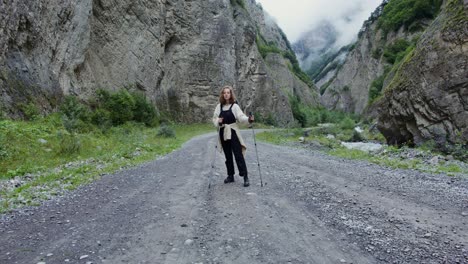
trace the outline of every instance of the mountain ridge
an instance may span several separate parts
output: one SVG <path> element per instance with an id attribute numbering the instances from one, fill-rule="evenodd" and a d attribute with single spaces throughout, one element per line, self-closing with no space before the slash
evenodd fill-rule
<path id="1" fill-rule="evenodd" d="M 256 38 L 259 31 L 281 48 L 286 49 L 288 45 L 282 36 L 278 37 L 274 32 L 280 31 L 278 27 L 266 23 L 263 10 L 254 0 L 189 2 L 183 1 L 149 1 L 143 0 L 138 3 L 128 3 L 124 1 L 88 0 L 84 1 L 70 0 L 64 1 L 44 0 L 29 2 L 16 0 L 8 2 L 0 11 L 0 27 L 5 34 L 0 35 L 0 90 L 3 111 L 12 118 L 21 118 L 24 114 L 24 105 L 30 105 L 42 113 L 49 113 L 57 109 L 65 95 L 74 95 L 85 101 L 93 97 L 96 89 L 118 90 L 124 87 L 141 92 L 162 112 L 181 122 L 201 122 L 209 119 L 216 104 L 220 87 L 229 84 L 236 88 L 238 98 L 247 111 L 254 110 L 260 115 L 274 113 L 279 125 L 294 122 L 287 93 L 276 85 L 277 81 L 271 77 L 279 74 L 271 72 L 258 50 Z M 288 80 L 290 92 L 309 98 L 309 104 L 318 104 L 318 96 L 291 71 L 287 70 L 289 62 L 279 57 L 281 68 L 280 79 Z"/>

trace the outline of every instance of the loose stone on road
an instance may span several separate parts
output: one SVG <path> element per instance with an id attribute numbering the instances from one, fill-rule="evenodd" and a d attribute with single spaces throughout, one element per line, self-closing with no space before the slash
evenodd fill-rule
<path id="1" fill-rule="evenodd" d="M 248 147 L 246 159 L 252 186 L 242 187 L 242 178 L 236 176 L 234 183 L 223 184 L 225 171 L 223 154 L 212 152 L 216 142 L 214 133 L 196 137 L 188 142 L 179 150 L 157 160 L 103 177 L 97 181 L 37 207 L 22 209 L 3 216 L 0 222 L 0 263 L 251 263 L 468 263 L 468 231 L 467 224 L 468 200 L 468 180 L 405 170 L 395 170 L 360 161 L 352 161 L 329 156 L 310 150 L 271 145 L 257 142 L 263 180 L 268 184 L 261 188 L 251 130 L 243 132 Z M 216 155 L 215 170 L 211 169 L 212 155 Z"/>

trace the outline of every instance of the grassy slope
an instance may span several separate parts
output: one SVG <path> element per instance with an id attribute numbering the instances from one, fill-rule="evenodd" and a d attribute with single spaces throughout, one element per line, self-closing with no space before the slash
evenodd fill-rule
<path id="1" fill-rule="evenodd" d="M 331 155 L 348 159 L 362 160 L 366 160 L 373 163 L 393 168 L 408 169 L 414 169 L 426 172 L 439 173 L 445 173 L 449 175 L 454 175 L 463 174 L 468 176 L 468 168 L 459 166 L 456 164 L 442 161 L 435 165 L 429 164 L 420 158 L 416 157 L 411 159 L 403 158 L 401 154 L 408 149 L 402 148 L 391 147 L 386 147 L 378 153 L 369 153 L 358 150 L 350 150 L 340 145 L 340 140 L 345 140 L 352 132 L 344 130 L 336 130 L 336 128 L 319 128 L 311 130 L 310 135 L 304 138 L 305 143 L 315 142 L 314 145 L 320 145 L 325 152 Z M 304 135 L 303 129 L 293 129 L 291 130 L 280 130 L 264 132 L 258 134 L 258 139 L 265 142 L 280 145 L 290 145 L 295 142 L 298 142 L 298 138 Z M 364 131 L 363 133 L 365 138 L 372 141 L 381 140 L 381 136 Z M 421 148 L 416 151 L 430 153 L 430 150 Z M 334 135 L 336 139 L 327 138 L 326 135 Z M 437 152 L 431 155 L 437 155 Z"/>
<path id="2" fill-rule="evenodd" d="M 166 137 L 158 135 L 158 128 L 148 128 L 139 124 L 131 123 L 117 127 L 113 127 L 104 132 L 96 128 L 91 128 L 88 132 L 76 134 L 77 141 L 81 147 L 78 152 L 67 153 L 66 148 L 67 144 L 73 144 L 68 140 L 70 136 L 65 131 L 58 116 L 51 116 L 44 119 L 30 122 L 5 120 L 0 122 L 0 213 L 18 207 L 37 204 L 41 199 L 47 199 L 64 191 L 74 189 L 83 184 L 88 183 L 105 173 L 111 173 L 123 167 L 139 164 L 170 152 L 178 148 L 185 142 L 194 136 L 208 132 L 213 131 L 212 124 L 179 125 L 170 126 L 175 132 L 176 137 Z M 15 187 L 11 184 L 1 184 L 7 181 L 21 182 L 20 186 Z"/>

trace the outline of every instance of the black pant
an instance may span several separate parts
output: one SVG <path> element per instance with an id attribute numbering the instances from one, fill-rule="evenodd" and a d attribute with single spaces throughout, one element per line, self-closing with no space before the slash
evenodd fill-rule
<path id="1" fill-rule="evenodd" d="M 231 131 L 231 140 L 224 141 L 223 135 L 224 129 L 223 127 L 220 131 L 220 136 L 222 145 L 226 160 L 225 165 L 226 163 L 227 172 L 228 176 L 234 176 L 233 152 L 239 172 L 239 176 L 247 176 L 247 169 L 244 157 L 242 153 L 242 148 L 239 140 L 234 130 Z"/>

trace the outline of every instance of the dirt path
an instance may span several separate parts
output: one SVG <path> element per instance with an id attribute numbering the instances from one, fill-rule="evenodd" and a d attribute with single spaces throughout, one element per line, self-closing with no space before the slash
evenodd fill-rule
<path id="1" fill-rule="evenodd" d="M 468 263 L 468 180 L 404 170 L 392 170 L 364 162 L 344 160 L 309 151 L 258 143 L 263 178 L 267 185 L 261 189 L 251 131 L 244 131 L 248 147 L 247 161 L 252 185 L 248 188 L 242 187 L 242 179 L 237 176 L 234 184 L 223 184 L 224 172 L 224 160 L 220 153 L 216 153 L 216 169 L 211 173 L 211 164 L 215 139 L 213 134 L 198 137 L 185 144 L 183 148 L 165 157 L 128 170 L 105 176 L 100 180 L 55 201 L 50 201 L 40 207 L 27 209 L 4 216 L 0 223 L 0 263 L 258 263 Z M 206 188 L 212 174 L 212 189 Z"/>

